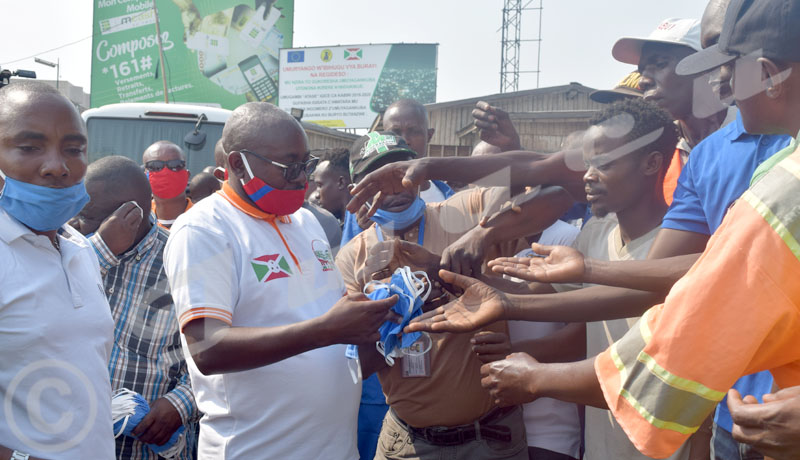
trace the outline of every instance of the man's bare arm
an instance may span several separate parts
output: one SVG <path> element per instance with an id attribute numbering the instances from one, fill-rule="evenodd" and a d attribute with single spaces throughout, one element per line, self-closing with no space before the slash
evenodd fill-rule
<path id="1" fill-rule="evenodd" d="M 362 295 L 351 295 L 342 298 L 325 314 L 316 318 L 288 325 L 271 327 L 232 327 L 221 321 L 208 318 L 196 319 L 186 324 L 183 330 L 189 349 L 196 366 L 205 375 L 242 371 L 268 365 L 310 350 L 336 344 L 376 342 L 379 338 L 378 329 L 386 320 L 394 320 L 395 316 L 390 310 L 397 300 L 397 295 L 379 301 L 369 301 Z"/>
<path id="2" fill-rule="evenodd" d="M 512 351 L 527 353 L 542 363 L 571 362 L 586 359 L 586 323 L 569 323 L 560 329 L 544 337 L 516 342 L 512 344 Z"/>
<path id="3" fill-rule="evenodd" d="M 506 319 L 515 320 L 559 322 L 588 322 L 641 316 L 647 309 L 664 300 L 665 295 L 658 293 L 607 286 L 593 286 L 582 289 L 552 294 L 524 295 L 509 295 L 510 302 Z"/>
<path id="4" fill-rule="evenodd" d="M 665 298 L 663 294 L 605 286 L 595 286 L 557 294 L 517 295 L 508 294 L 479 280 L 442 270 L 439 275 L 441 279 L 455 288 L 463 292 L 461 296 L 448 304 L 425 313 L 411 322 L 405 329 L 406 332 L 426 331 L 433 332 L 451 332 L 460 333 L 474 331 L 494 322 L 502 320 L 512 320 L 554 322 L 587 322 L 640 316 L 645 311 Z"/>
<path id="5" fill-rule="evenodd" d="M 514 188 L 519 187 L 545 185 L 558 185 L 563 187 L 577 200 L 585 200 L 584 185 L 582 181 L 583 171 L 570 169 L 567 165 L 566 152 L 548 154 L 520 151 L 515 151 L 490 156 L 430 158 L 391 163 L 365 176 L 352 190 L 353 198 L 346 209 L 354 213 L 365 203 L 374 197 L 373 210 L 377 209 L 386 195 L 395 194 L 405 189 L 413 190 L 425 181 L 433 179 L 471 183 L 487 187 L 497 186 Z"/>
<path id="6" fill-rule="evenodd" d="M 471 229 L 443 251 L 441 261 L 441 268 L 468 275 L 476 275 L 481 272 L 488 249 L 501 243 L 540 233 L 555 222 L 574 203 L 572 198 L 562 187 L 547 187 L 524 195 L 514 205 L 503 209 L 486 218 L 482 224 Z"/>
<path id="7" fill-rule="evenodd" d="M 546 257 L 538 258 L 500 258 L 490 262 L 490 266 L 495 273 L 510 275 L 529 281 L 553 283 L 580 283 L 597 284 L 660 292 L 667 292 L 691 267 L 701 254 L 708 239 L 708 235 L 670 229 L 660 229 L 647 260 L 607 261 L 586 258 L 577 250 L 571 247 L 534 245 L 534 250 Z"/>
<path id="8" fill-rule="evenodd" d="M 700 233 L 665 228 L 661 228 L 658 233 L 646 260 L 637 260 L 614 262 L 592 260 L 587 269 L 587 283 L 624 287 L 632 289 L 662 292 L 668 292 L 675 283 L 686 274 L 705 249 L 710 236 Z"/>
<path id="9" fill-rule="evenodd" d="M 515 353 L 502 360 L 484 364 L 481 369 L 483 387 L 489 390 L 496 403 L 502 406 L 512 406 L 532 401 L 542 397 L 547 397 L 602 408 L 608 408 L 593 366 L 595 357 L 574 363 L 541 363 L 525 353 Z"/>
<path id="10" fill-rule="evenodd" d="M 586 259 L 586 268 L 585 283 L 622 287 L 633 289 L 667 293 L 675 283 L 685 275 L 701 254 L 697 253 L 661 259 L 634 260 L 613 262 L 594 259 Z"/>

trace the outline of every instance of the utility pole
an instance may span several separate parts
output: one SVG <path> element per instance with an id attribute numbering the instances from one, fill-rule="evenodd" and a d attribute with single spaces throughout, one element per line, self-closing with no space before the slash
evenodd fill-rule
<path id="1" fill-rule="evenodd" d="M 541 55 L 541 40 L 543 0 L 539 0 L 538 7 L 529 7 L 535 0 L 528 0 L 523 7 L 523 0 L 504 0 L 501 43 L 500 93 L 519 91 L 519 74 L 530 73 L 537 73 L 536 87 L 539 88 L 540 61 Z M 536 70 L 520 70 L 521 52 L 521 44 L 526 42 L 534 42 L 538 44 Z M 523 11 L 535 11 L 539 14 L 537 38 L 527 39 L 521 38 Z"/>
<path id="2" fill-rule="evenodd" d="M 156 0 L 153 0 L 153 10 L 155 18 L 155 24 L 157 39 L 159 53 L 163 87 L 164 100 L 165 104 L 169 102 L 167 85 L 166 69 L 164 63 L 164 54 L 161 35 L 160 31 L 160 27 L 158 13 L 156 4 Z"/>

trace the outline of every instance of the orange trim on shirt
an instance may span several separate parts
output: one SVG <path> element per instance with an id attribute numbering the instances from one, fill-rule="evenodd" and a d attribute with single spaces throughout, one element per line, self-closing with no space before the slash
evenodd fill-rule
<path id="1" fill-rule="evenodd" d="M 276 220 L 285 224 L 291 223 L 291 216 L 279 216 L 265 212 L 247 202 L 237 194 L 235 190 L 230 186 L 229 181 L 224 181 L 221 189 L 217 192 L 231 204 L 236 208 L 247 215 L 256 219 L 266 221 L 275 229 L 298 269 L 302 272 L 297 258 L 289 246 L 285 238 L 276 223 Z"/>
<path id="2" fill-rule="evenodd" d="M 223 309 L 212 307 L 198 307 L 186 311 L 181 314 L 178 321 L 181 331 L 190 322 L 196 319 L 205 318 L 210 318 L 220 320 L 230 325 L 232 324 L 232 313 Z"/>
<path id="3" fill-rule="evenodd" d="M 156 210 L 156 204 L 154 199 L 152 200 L 151 201 L 151 211 L 156 217 L 156 221 L 158 226 L 165 229 L 166 230 L 170 230 L 170 227 L 167 227 L 161 224 L 158 220 L 158 216 Z M 193 203 L 187 196 L 186 201 L 187 203 L 184 212 L 188 211 L 193 205 Z"/>
<path id="4" fill-rule="evenodd" d="M 678 180 L 683 167 L 683 163 L 681 157 L 681 149 L 676 149 L 670 162 L 664 178 L 663 188 L 664 198 L 668 206 L 672 204 L 674 192 L 677 186 Z"/>

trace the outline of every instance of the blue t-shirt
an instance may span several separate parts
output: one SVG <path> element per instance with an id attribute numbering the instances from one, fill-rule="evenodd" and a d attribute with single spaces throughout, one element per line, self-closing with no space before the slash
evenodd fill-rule
<path id="1" fill-rule="evenodd" d="M 662 228 L 688 231 L 709 235 L 713 234 L 720 225 L 730 205 L 749 188 L 750 180 L 758 165 L 788 145 L 792 140 L 790 136 L 779 135 L 751 135 L 744 130 L 741 115 L 737 114 L 736 120 L 715 132 L 698 144 L 692 151 L 687 162 L 680 175 L 672 204 L 664 218 Z M 751 394 L 759 399 L 771 391 L 773 379 L 768 370 L 740 378 L 734 386 L 742 395 Z M 727 400 L 723 399 L 716 409 L 715 422 L 730 433 L 733 424 L 727 405 Z"/>

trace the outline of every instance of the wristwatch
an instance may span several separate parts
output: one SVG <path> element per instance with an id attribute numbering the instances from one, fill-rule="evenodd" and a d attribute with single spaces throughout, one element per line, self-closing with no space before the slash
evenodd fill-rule
<path id="1" fill-rule="evenodd" d="M 10 460 L 28 460 L 30 456 L 29 454 L 14 450 L 11 455 Z"/>

